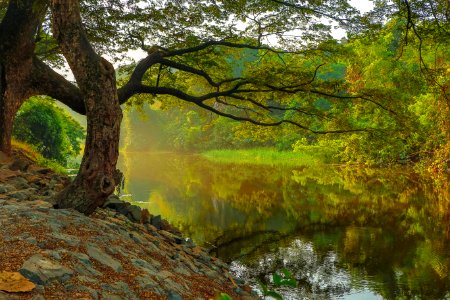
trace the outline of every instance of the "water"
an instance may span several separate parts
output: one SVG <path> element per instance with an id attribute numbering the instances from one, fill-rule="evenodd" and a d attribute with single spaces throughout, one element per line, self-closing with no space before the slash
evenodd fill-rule
<path id="1" fill-rule="evenodd" d="M 230 263 L 235 274 L 258 290 L 258 281 L 269 282 L 272 274 L 286 268 L 292 272 L 299 283 L 299 288 L 283 288 L 278 291 L 287 299 L 450 299 L 449 190 L 440 190 L 438 194 L 431 183 L 407 169 L 380 170 L 324 166 L 308 167 L 256 166 L 213 163 L 194 155 L 157 154 L 136 152 L 122 153 L 119 168 L 124 172 L 126 180 L 124 194 L 133 195 L 124 197 L 148 209 L 152 214 L 160 214 L 200 244 L 211 249 L 211 253 Z"/>

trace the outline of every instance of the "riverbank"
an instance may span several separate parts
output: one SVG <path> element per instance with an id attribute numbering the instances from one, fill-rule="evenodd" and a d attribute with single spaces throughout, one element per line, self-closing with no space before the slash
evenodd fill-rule
<path id="1" fill-rule="evenodd" d="M 0 157 L 0 253 L 0 272 L 19 272 L 36 285 L 32 291 L 19 293 L 0 291 L 0 300 L 31 299 L 36 300 L 51 299 L 210 299 L 221 293 L 226 293 L 234 299 L 251 299 L 250 289 L 238 284 L 232 278 L 227 265 L 221 261 L 208 255 L 206 251 L 180 235 L 180 233 L 157 216 L 153 216 L 112 196 L 106 208 L 100 208 L 92 215 L 88 217 L 73 210 L 63 209 L 57 210 L 52 208 L 51 200 L 53 195 L 62 189 L 70 181 L 67 177 L 53 173 L 50 169 L 39 167 L 21 153 L 16 153 L 16 157 L 11 160 L 4 157 Z"/>
<path id="2" fill-rule="evenodd" d="M 199 154 L 203 157 L 211 161 L 221 163 L 245 164 L 258 165 L 267 165 L 271 166 L 275 165 L 280 166 L 311 166 L 319 164 L 322 164 L 320 157 L 312 154 L 304 152 L 280 151 L 270 148 L 250 148 L 252 149 L 218 150 L 210 150 Z"/>

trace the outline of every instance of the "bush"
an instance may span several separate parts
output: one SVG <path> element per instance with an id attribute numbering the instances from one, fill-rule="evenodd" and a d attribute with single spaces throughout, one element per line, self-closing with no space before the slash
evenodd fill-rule
<path id="1" fill-rule="evenodd" d="M 13 129 L 13 136 L 16 140 L 27 143 L 34 147 L 45 158 L 54 160 L 64 165 L 66 165 L 70 157 L 79 155 L 81 148 L 81 141 L 83 141 L 85 136 L 85 132 L 82 126 L 67 113 L 62 109 L 56 106 L 51 99 L 43 97 L 33 97 L 24 103 L 16 116 Z"/>

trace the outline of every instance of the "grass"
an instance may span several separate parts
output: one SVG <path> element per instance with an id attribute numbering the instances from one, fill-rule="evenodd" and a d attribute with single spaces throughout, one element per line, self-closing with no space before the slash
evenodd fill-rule
<path id="1" fill-rule="evenodd" d="M 37 165 L 48 168 L 59 174 L 67 174 L 67 172 L 66 168 L 57 162 L 56 161 L 45 158 L 37 151 L 30 145 L 16 140 L 12 139 L 11 144 L 13 148 L 13 149 L 17 149 L 22 151 L 27 157 L 36 162 Z"/>
<path id="2" fill-rule="evenodd" d="M 212 150 L 202 153 L 201 156 L 211 161 L 223 163 L 232 163 L 258 165 L 273 165 L 296 166 L 307 166 L 316 165 L 321 163 L 321 159 L 309 153 L 304 153 L 288 151 L 280 151 L 270 148 L 253 148 L 255 149 L 233 150 Z"/>

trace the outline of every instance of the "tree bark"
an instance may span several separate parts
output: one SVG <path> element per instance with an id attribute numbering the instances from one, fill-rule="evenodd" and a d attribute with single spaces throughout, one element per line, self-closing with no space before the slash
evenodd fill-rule
<path id="1" fill-rule="evenodd" d="M 45 12 L 45 7 L 39 7 L 34 4 L 34 0 L 10 0 L 7 11 L 0 25 L 0 150 L 8 154 L 11 152 L 11 141 L 12 129 L 15 115 L 25 99 L 26 99 L 35 93 L 30 85 L 30 81 L 33 65 L 33 55 L 35 47 L 35 43 L 34 39 L 41 15 Z"/>
<path id="2" fill-rule="evenodd" d="M 122 115 L 117 93 L 114 67 L 110 63 L 96 54 L 88 40 L 82 25 L 78 0 L 51 0 L 53 30 L 54 34 L 72 70 L 84 98 L 87 120 L 87 135 L 84 154 L 78 174 L 74 181 L 58 195 L 55 207 L 62 208 L 74 208 L 82 213 L 89 214 L 104 203 L 109 195 L 113 192 L 118 181 L 116 166 L 118 157 L 120 126 Z"/>

